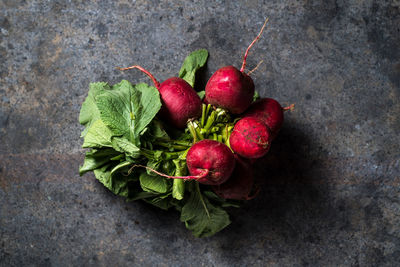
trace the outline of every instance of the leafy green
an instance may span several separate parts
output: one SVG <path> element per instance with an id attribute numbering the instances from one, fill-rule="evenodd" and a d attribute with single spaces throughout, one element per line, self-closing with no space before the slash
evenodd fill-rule
<path id="1" fill-rule="evenodd" d="M 131 180 L 129 176 L 126 176 L 121 173 L 115 173 L 111 174 L 111 169 L 114 167 L 110 164 L 109 164 L 94 170 L 94 174 L 99 181 L 107 188 L 115 194 L 118 195 L 125 197 L 128 197 L 129 193 L 129 181 Z"/>
<path id="2" fill-rule="evenodd" d="M 110 174 L 113 175 L 115 172 L 120 171 L 122 170 L 120 169 L 126 169 L 127 167 L 132 165 L 132 163 L 128 161 L 125 161 L 121 162 L 111 170 Z"/>
<path id="3" fill-rule="evenodd" d="M 156 88 L 148 86 L 145 84 L 139 84 L 133 87 L 128 81 L 124 80 L 112 87 L 112 90 L 107 91 L 96 97 L 96 103 L 100 112 L 100 117 L 106 126 L 116 135 L 123 136 L 135 145 L 140 145 L 139 135 L 152 120 L 155 116 L 161 107 L 161 103 L 159 94 Z"/>
<path id="4" fill-rule="evenodd" d="M 142 172 L 139 177 L 140 183 L 141 186 L 144 191 L 156 193 L 166 193 L 170 187 L 168 182 L 167 179 L 157 175 L 156 176 L 152 175 L 150 175 L 146 172 Z"/>
<path id="5" fill-rule="evenodd" d="M 100 150 L 95 149 L 86 152 L 86 153 L 83 166 L 81 166 L 79 170 L 79 174 L 82 175 L 88 171 L 92 171 L 103 166 L 105 164 L 109 162 L 111 158 L 121 154 L 116 151 L 112 149 L 106 148 L 104 149 L 98 149 Z"/>
<path id="6" fill-rule="evenodd" d="M 186 227 L 193 232 L 196 237 L 203 237 L 210 236 L 218 232 L 230 224 L 229 216 L 226 211 L 219 207 L 212 205 L 209 201 L 205 196 L 201 194 L 199 187 L 198 188 L 198 182 L 194 182 L 197 183 L 195 187 L 192 183 L 189 199 L 183 207 L 181 213 L 181 221 L 185 223 Z"/>
<path id="7" fill-rule="evenodd" d="M 256 91 L 255 90 L 253 97 L 253 102 L 261 98 L 260 97 L 260 96 L 258 92 Z"/>
<path id="8" fill-rule="evenodd" d="M 96 97 L 100 94 L 104 93 L 106 91 L 111 89 L 107 82 L 98 82 L 96 83 L 91 83 L 90 82 L 88 95 L 86 99 L 83 103 L 80 111 L 79 120 L 80 124 L 85 125 L 86 129 L 82 132 L 81 137 L 84 137 L 90 126 L 93 122 L 100 118 L 100 113 L 97 107 L 96 102 Z"/>
<path id="9" fill-rule="evenodd" d="M 205 97 L 205 91 L 204 90 L 202 91 L 197 92 L 197 93 L 201 100 L 202 99 Z"/>
<path id="10" fill-rule="evenodd" d="M 180 179 L 174 179 L 173 183 L 172 192 L 172 197 L 178 200 L 182 200 L 184 197 L 185 189 L 185 185 L 184 180 Z M 175 159 L 173 160 L 172 160 L 175 166 L 175 176 L 183 176 L 187 175 L 187 170 L 185 161 L 181 159 Z"/>
<path id="11" fill-rule="evenodd" d="M 196 71 L 205 65 L 208 57 L 208 51 L 205 49 L 200 49 L 193 52 L 186 57 L 181 68 L 179 72 L 179 77 L 185 80 L 186 81 L 193 87 L 195 82 L 195 77 Z"/>
<path id="12" fill-rule="evenodd" d="M 169 136 L 162 125 L 161 122 L 156 119 L 155 119 L 149 124 L 148 129 L 148 134 L 151 138 L 152 141 L 159 139 L 167 140 L 170 139 Z"/>
<path id="13" fill-rule="evenodd" d="M 98 119 L 90 125 L 86 134 L 84 137 L 84 142 L 82 146 L 84 148 L 93 148 L 108 147 L 112 147 L 112 138 L 113 134 L 112 133 L 104 123 L 99 119 Z"/>
<path id="14" fill-rule="evenodd" d="M 112 138 L 112 147 L 117 151 L 121 152 L 126 153 L 126 155 L 131 157 L 133 158 L 137 158 L 141 155 L 140 150 L 137 146 L 132 143 L 125 138 L 123 137 L 116 137 Z"/>
<path id="15" fill-rule="evenodd" d="M 172 207 L 171 199 L 167 197 L 169 197 L 170 193 L 168 194 L 159 196 L 152 198 L 147 198 L 143 199 L 144 201 L 148 203 L 164 210 L 168 210 L 171 206 Z"/>

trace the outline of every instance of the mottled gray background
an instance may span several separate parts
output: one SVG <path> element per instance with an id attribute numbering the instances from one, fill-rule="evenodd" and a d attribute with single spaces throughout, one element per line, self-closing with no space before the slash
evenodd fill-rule
<path id="1" fill-rule="evenodd" d="M 398 266 L 400 255 L 400 1 L 352 0 L 198 1 L 194 4 L 181 1 L 32 1 L 0 0 L 0 266 L 122 266 L 126 265 L 193 266 Z M 121 73 L 114 68 L 139 63 L 153 72 L 161 80 L 176 75 L 185 56 L 194 49 L 207 48 L 210 56 L 207 68 L 200 78 L 200 86 L 219 67 L 232 64 L 239 67 L 244 50 L 256 34 L 267 16 L 271 19 L 268 28 L 249 56 L 248 67 L 253 68 L 260 60 L 265 61 L 252 76 L 261 95 L 275 98 L 283 104 L 296 103 L 296 111 L 286 114 L 285 125 L 265 161 L 258 164 L 259 175 L 263 182 L 261 194 L 241 209 L 232 211 L 232 225 L 213 237 L 196 240 L 180 221 L 177 213 L 158 210 L 140 202 L 128 203 L 110 193 L 89 174 L 79 178 L 77 169 L 83 160 L 78 119 L 80 107 L 87 94 L 89 81 L 117 82 L 124 78 L 137 82 L 149 82 L 148 78 L 137 71 Z"/>

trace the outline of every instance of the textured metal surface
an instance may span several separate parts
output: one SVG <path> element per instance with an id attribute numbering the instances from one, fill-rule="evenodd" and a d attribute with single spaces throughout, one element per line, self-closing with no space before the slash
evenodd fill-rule
<path id="1" fill-rule="evenodd" d="M 244 266 L 283 265 L 308 266 L 396 266 L 400 258 L 400 16 L 399 1 L 358 0 L 350 1 L 315 0 L 303 1 L 197 1 L 193 3 L 173 1 L 33 1 L 0 0 L 0 266 L 35 265 L 40 266 L 89 265 L 98 266 L 150 265 L 169 266 Z M 253 68 L 261 59 L 265 61 L 252 76 L 261 95 L 273 97 L 283 103 L 296 103 L 296 111 L 286 114 L 285 124 L 266 161 L 257 164 L 259 175 L 264 181 L 262 193 L 243 208 L 233 211 L 231 226 L 211 238 L 197 239 L 191 236 L 174 212 L 164 212 L 141 203 L 126 203 L 103 188 L 92 175 L 78 176 L 78 168 L 83 159 L 83 151 L 80 147 L 78 113 L 91 81 L 108 81 L 113 83 L 125 78 L 133 82 L 150 81 L 137 71 L 121 73 L 115 67 L 139 63 L 152 71 L 161 80 L 177 74 L 182 61 L 187 54 L 197 48 L 207 48 L 210 53 L 208 67 L 202 78 L 206 79 L 219 67 L 232 64 L 239 67 L 243 52 L 260 28 L 266 16 L 270 18 L 269 26 L 249 56 L 248 67 Z"/>

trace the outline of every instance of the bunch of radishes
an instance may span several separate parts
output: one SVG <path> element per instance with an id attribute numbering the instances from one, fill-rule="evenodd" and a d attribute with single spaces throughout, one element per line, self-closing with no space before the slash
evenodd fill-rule
<path id="1" fill-rule="evenodd" d="M 231 65 L 218 69 L 209 79 L 205 88 L 205 96 L 203 101 L 191 85 L 182 78 L 172 77 L 163 82 L 159 83 L 150 72 L 137 65 L 120 69 L 124 70 L 136 68 L 140 70 L 150 77 L 158 90 L 162 101 L 162 107 L 159 114 L 163 119 L 177 128 L 182 129 L 186 128 L 193 134 L 193 144 L 187 152 L 186 157 L 186 163 L 190 176 L 171 176 L 152 170 L 162 176 L 175 179 L 196 180 L 202 184 L 211 185 L 215 193 L 226 199 L 250 199 L 253 185 L 253 173 L 250 159 L 262 158 L 270 149 L 271 143 L 281 128 L 284 118 L 284 111 L 291 107 L 283 108 L 276 100 L 269 98 L 264 98 L 254 101 L 255 87 L 252 78 L 244 72 L 246 65 L 246 61 L 249 50 L 260 37 L 268 20 L 266 20 L 260 32 L 247 49 L 240 70 Z M 234 120 L 226 120 L 215 124 L 218 114 L 227 117 L 233 116 Z M 215 132 L 219 132 L 224 134 L 219 139 Z M 213 109 L 211 114 L 209 108 Z M 208 122 L 210 115 L 212 119 Z M 210 134 L 214 130 L 214 135 Z"/>

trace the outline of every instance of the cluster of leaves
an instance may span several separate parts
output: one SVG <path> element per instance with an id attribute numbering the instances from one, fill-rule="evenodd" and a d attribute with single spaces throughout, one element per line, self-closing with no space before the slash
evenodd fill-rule
<path id="1" fill-rule="evenodd" d="M 229 216 L 224 208 L 236 204 L 225 201 L 210 191 L 209 186 L 200 186 L 197 181 L 185 181 L 181 179 L 173 179 L 165 178 L 143 168 L 135 167 L 139 165 L 148 167 L 171 176 L 182 176 L 187 175 L 187 170 L 185 158 L 188 150 L 199 134 L 218 138 L 217 133 L 225 134 L 228 128 L 218 127 L 216 112 L 211 112 L 204 106 L 202 120 L 196 122 L 184 131 L 172 129 L 157 118 L 157 114 L 161 107 L 160 97 L 156 88 L 143 83 L 133 85 L 128 81 L 124 80 L 112 86 L 105 82 L 91 83 L 87 97 L 82 105 L 79 120 L 85 128 L 81 135 L 83 139 L 83 148 L 88 148 L 83 165 L 79 168 L 80 175 L 92 171 L 97 179 L 112 192 L 131 201 L 139 199 L 165 210 L 174 208 L 181 213 L 180 219 L 195 236 L 200 237 L 210 236 L 221 230 L 230 223 Z M 205 65 L 208 55 L 207 50 L 201 49 L 192 53 L 186 58 L 178 75 L 194 86 L 196 71 Z"/>

